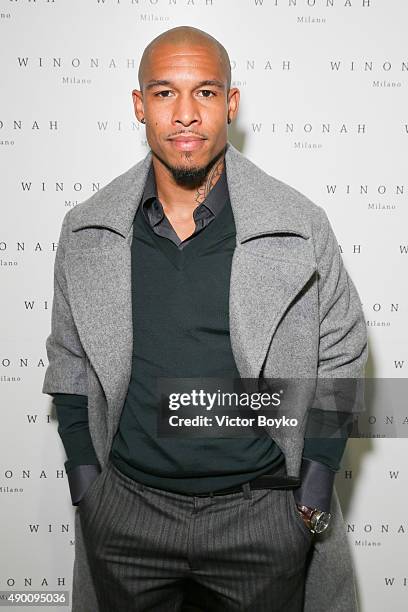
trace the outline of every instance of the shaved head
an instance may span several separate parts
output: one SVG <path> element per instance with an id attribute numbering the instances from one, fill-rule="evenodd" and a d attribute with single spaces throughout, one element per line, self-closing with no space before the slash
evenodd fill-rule
<path id="1" fill-rule="evenodd" d="M 152 160 L 156 176 L 166 182 L 171 178 L 173 188 L 182 186 L 189 190 L 209 180 L 212 186 L 220 176 L 228 135 L 228 126 L 237 114 L 240 94 L 239 89 L 231 86 L 231 66 L 227 51 L 215 38 L 200 29 L 189 26 L 180 26 L 165 31 L 152 40 L 144 50 L 140 61 L 138 73 L 139 88 L 131 91 L 136 118 L 145 125 L 147 141 L 152 151 Z"/>
<path id="2" fill-rule="evenodd" d="M 148 44 L 143 53 L 140 61 L 138 73 L 138 78 L 140 90 L 143 91 L 146 78 L 148 72 L 152 54 L 162 45 L 167 45 L 176 47 L 197 45 L 211 49 L 217 55 L 220 66 L 225 78 L 227 93 L 231 86 L 231 67 L 229 57 L 227 51 L 219 41 L 209 34 L 202 30 L 191 26 L 178 26 L 162 33 L 155 38 Z"/>

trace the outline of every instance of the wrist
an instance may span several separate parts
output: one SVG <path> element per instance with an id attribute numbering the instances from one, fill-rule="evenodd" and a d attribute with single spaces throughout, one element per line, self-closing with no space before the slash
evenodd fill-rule
<path id="1" fill-rule="evenodd" d="M 314 533 L 320 533 L 324 531 L 329 525 L 331 517 L 331 513 L 320 510 L 316 508 L 296 503 L 297 507 L 305 523 L 310 530 Z"/>

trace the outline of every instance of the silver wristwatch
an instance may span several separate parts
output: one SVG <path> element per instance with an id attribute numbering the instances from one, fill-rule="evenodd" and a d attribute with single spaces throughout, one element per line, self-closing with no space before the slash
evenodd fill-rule
<path id="1" fill-rule="evenodd" d="M 316 508 L 312 508 L 297 503 L 297 507 L 304 518 L 305 522 L 313 534 L 314 533 L 321 533 L 326 530 L 330 523 L 331 515 L 329 512 L 322 511 Z"/>

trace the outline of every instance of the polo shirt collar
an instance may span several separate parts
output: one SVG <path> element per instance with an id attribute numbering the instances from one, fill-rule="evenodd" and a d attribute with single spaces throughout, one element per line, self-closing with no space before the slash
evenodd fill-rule
<path id="1" fill-rule="evenodd" d="M 157 195 L 157 188 L 153 164 L 151 162 L 144 189 L 141 204 L 146 215 L 147 208 L 150 208 L 150 215 L 154 226 L 160 222 L 164 214 L 162 206 Z M 226 201 L 229 197 L 227 180 L 225 163 L 220 177 L 214 187 L 210 190 L 202 204 L 215 216 L 219 213 Z M 197 208 L 194 212 L 201 206 L 199 204 Z"/>

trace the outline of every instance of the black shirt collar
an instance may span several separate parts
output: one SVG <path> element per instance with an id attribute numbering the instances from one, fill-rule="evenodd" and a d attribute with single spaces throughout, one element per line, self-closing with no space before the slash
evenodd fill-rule
<path id="1" fill-rule="evenodd" d="M 194 211 L 194 219 L 196 220 L 203 216 L 209 215 L 214 216 L 218 214 L 229 197 L 226 173 L 226 169 L 225 164 L 221 175 L 214 187 L 210 190 L 205 199 Z M 155 225 L 161 221 L 164 215 L 162 206 L 157 196 L 157 188 L 153 164 L 151 163 L 147 177 L 141 203 L 145 215 L 151 225 Z"/>

